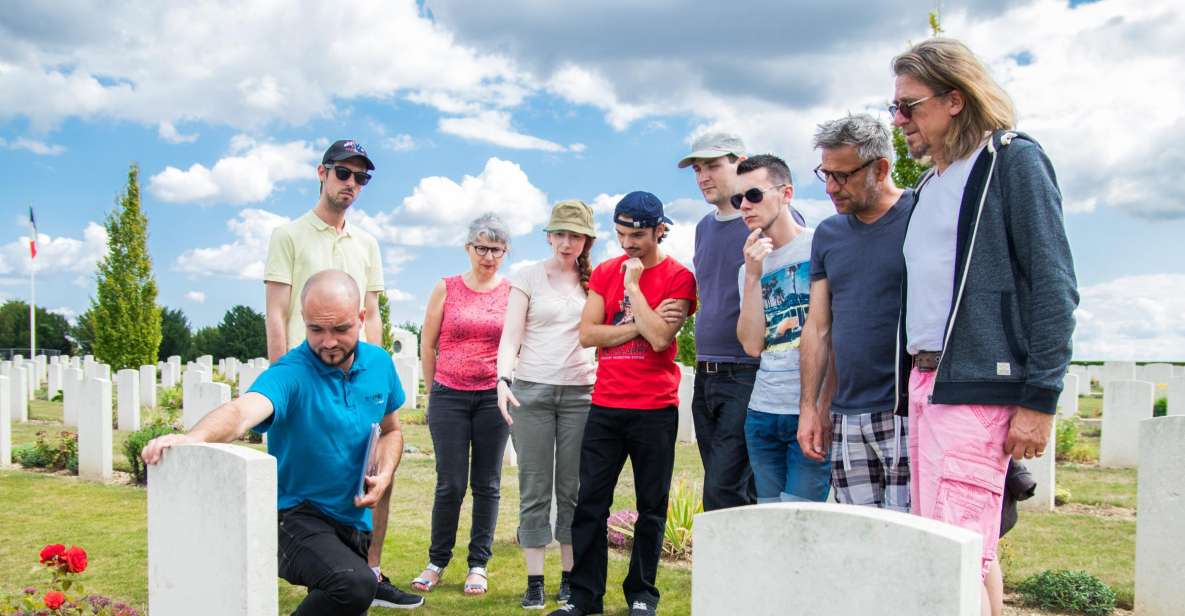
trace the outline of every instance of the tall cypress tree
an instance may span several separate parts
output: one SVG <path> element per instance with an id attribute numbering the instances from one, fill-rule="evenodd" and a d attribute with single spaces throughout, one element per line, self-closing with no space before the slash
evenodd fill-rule
<path id="1" fill-rule="evenodd" d="M 114 370 L 156 363 L 158 348 L 162 339 L 160 310 L 156 303 L 157 289 L 147 248 L 147 219 L 141 208 L 137 166 L 133 163 L 129 170 L 126 190 L 118 199 L 117 208 L 109 213 L 105 222 L 108 238 L 108 252 L 97 268 L 97 293 L 94 302 L 94 355 L 102 361 L 111 365 Z"/>
<path id="2" fill-rule="evenodd" d="M 382 332 L 381 346 L 389 353 L 394 354 L 394 337 L 391 330 L 392 325 L 390 321 L 390 307 L 389 300 L 385 291 L 378 294 L 378 303 Z"/>

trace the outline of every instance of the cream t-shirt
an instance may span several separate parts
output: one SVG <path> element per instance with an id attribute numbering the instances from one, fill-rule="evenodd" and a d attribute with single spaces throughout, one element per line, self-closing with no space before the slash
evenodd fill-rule
<path id="1" fill-rule="evenodd" d="M 579 340 L 579 322 L 587 294 L 579 287 L 567 293 L 562 293 L 553 288 L 548 279 L 543 262 L 524 268 L 511 277 L 512 286 L 526 294 L 529 300 L 524 332 L 514 378 L 532 382 L 556 385 L 592 385 L 595 380 L 595 349 L 581 347 Z"/>
<path id="2" fill-rule="evenodd" d="M 381 259 L 377 241 L 365 232 L 346 224 L 340 234 L 311 211 L 301 217 L 273 231 L 270 240 L 264 276 L 265 281 L 290 285 L 291 289 L 287 329 L 287 349 L 295 348 L 305 340 L 305 325 L 301 317 L 300 294 L 307 280 L 317 272 L 327 269 L 338 269 L 346 272 L 359 284 L 361 308 L 364 304 L 365 294 L 370 291 L 383 292 L 384 284 Z M 365 341 L 364 331 L 359 335 Z"/>

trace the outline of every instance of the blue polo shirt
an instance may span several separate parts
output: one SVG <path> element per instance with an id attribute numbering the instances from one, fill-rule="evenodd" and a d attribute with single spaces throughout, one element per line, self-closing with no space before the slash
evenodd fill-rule
<path id="1" fill-rule="evenodd" d="M 252 429 L 257 433 L 268 433 L 268 452 L 277 459 L 278 509 L 287 509 L 307 501 L 333 519 L 364 531 L 372 530 L 371 510 L 353 505 L 371 426 L 403 405 L 405 397 L 390 356 L 380 347 L 359 341 L 349 373 L 324 364 L 305 342 L 288 352 L 259 376 L 248 390 L 266 396 L 274 406 L 273 415 Z"/>

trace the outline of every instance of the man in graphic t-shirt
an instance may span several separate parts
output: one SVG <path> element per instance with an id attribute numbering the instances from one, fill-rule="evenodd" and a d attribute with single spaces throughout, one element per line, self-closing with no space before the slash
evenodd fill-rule
<path id="1" fill-rule="evenodd" d="M 653 194 L 637 191 L 627 195 L 616 205 L 614 218 L 618 239 L 625 254 L 600 264 L 591 274 L 587 299 L 580 324 L 580 344 L 599 349 L 597 376 L 582 444 L 579 494 L 572 524 L 574 565 L 571 576 L 571 600 L 551 614 L 562 616 L 602 613 L 607 571 L 607 519 L 616 483 L 628 456 L 632 464 L 638 513 L 630 570 L 622 585 L 631 616 L 654 615 L 659 598 L 656 579 L 662 544 L 678 426 L 677 391 L 680 378 L 675 337 L 687 315 L 695 311 L 696 286 L 692 273 L 658 247 L 672 221 L 664 216 L 662 202 Z"/>
<path id="2" fill-rule="evenodd" d="M 802 329 L 808 318 L 812 230 L 797 224 L 787 206 L 793 194 L 791 174 L 785 162 L 773 155 L 758 155 L 741 162 L 737 169 L 736 193 L 730 198 L 750 230 L 744 249 L 745 261 L 737 273 L 742 303 L 736 332 L 747 354 L 761 358 L 747 412 L 745 434 L 759 503 L 786 501 L 825 501 L 828 494 L 830 463 L 806 458 L 797 440 L 800 384 L 799 365 L 799 346 Z"/>

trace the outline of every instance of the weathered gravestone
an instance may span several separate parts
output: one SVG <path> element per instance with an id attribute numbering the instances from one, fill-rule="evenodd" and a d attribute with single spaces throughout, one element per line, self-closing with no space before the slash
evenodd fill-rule
<path id="1" fill-rule="evenodd" d="M 26 381 L 29 373 L 25 367 L 14 362 L 9 371 L 9 386 L 11 421 L 22 422 L 28 422 L 29 418 L 28 413 L 28 391 Z"/>
<path id="2" fill-rule="evenodd" d="M 139 371 L 131 369 L 124 369 L 117 372 L 117 419 L 119 429 L 125 431 L 134 431 L 140 429 L 140 394 Z"/>
<path id="3" fill-rule="evenodd" d="M 696 437 L 692 411 L 692 401 L 693 397 L 695 372 L 694 368 L 689 367 L 678 364 L 681 377 L 677 392 L 678 398 L 678 416 L 677 441 L 684 442 L 696 442 Z"/>
<path id="4" fill-rule="evenodd" d="M 197 358 L 195 363 L 204 367 L 206 371 L 212 374 L 213 372 L 213 366 L 214 364 L 212 355 L 204 355 Z"/>
<path id="5" fill-rule="evenodd" d="M 231 397 L 231 391 L 229 385 L 222 383 L 200 382 L 195 385 L 194 399 L 183 412 L 183 425 L 186 430 L 190 430 L 204 417 L 220 405 L 230 401 Z"/>
<path id="6" fill-rule="evenodd" d="M 111 382 L 104 379 L 93 378 L 85 380 L 83 387 L 83 403 L 78 420 L 78 452 L 79 476 L 83 479 L 105 481 L 112 478 L 113 445 L 112 440 L 112 393 Z"/>
<path id="7" fill-rule="evenodd" d="M 978 616 L 980 612 L 982 540 L 977 533 L 913 515 L 869 507 L 816 503 L 777 503 L 707 512 L 696 516 L 693 529 L 692 614 L 696 616 L 740 615 L 751 616 L 782 616 L 790 614 L 913 616 L 921 615 Z"/>
<path id="8" fill-rule="evenodd" d="M 0 466 L 11 464 L 11 418 L 9 377 L 0 375 Z"/>
<path id="9" fill-rule="evenodd" d="M 165 451 L 160 463 L 148 466 L 148 606 L 150 613 L 183 616 L 223 615 L 230 616 L 274 616 L 278 613 L 277 556 L 277 490 L 276 459 L 266 454 L 244 447 L 220 444 L 178 445 Z"/>
<path id="10" fill-rule="evenodd" d="M 153 365 L 142 365 L 139 369 L 140 404 L 144 408 L 152 410 L 157 409 L 157 367 Z"/>
<path id="11" fill-rule="evenodd" d="M 1167 409 L 1167 415 L 1174 416 L 1181 415 L 1185 415 L 1185 377 L 1174 377 L 1168 382 Z"/>
<path id="12" fill-rule="evenodd" d="M 62 391 L 62 376 L 63 364 L 55 362 L 47 365 L 47 399 L 52 400 Z"/>
<path id="13" fill-rule="evenodd" d="M 1139 435 L 1139 421 L 1152 417 L 1155 385 L 1146 381 L 1110 381 L 1106 386 L 1104 393 L 1102 428 L 1100 451 L 1100 465 L 1106 467 L 1134 467 L 1138 465 Z"/>
<path id="14" fill-rule="evenodd" d="M 414 409 L 416 405 L 416 399 L 418 394 L 420 373 L 419 356 L 416 335 L 406 329 L 395 327 L 390 330 L 393 338 L 393 362 L 405 394 L 405 402 L 401 409 Z"/>
<path id="15" fill-rule="evenodd" d="M 63 370 L 62 384 L 63 398 L 63 425 L 78 427 L 84 396 L 83 385 L 85 381 L 82 368 L 67 368 Z"/>
<path id="16" fill-rule="evenodd" d="M 1056 426 L 1059 419 L 1055 418 L 1053 422 L 1047 445 L 1043 455 L 1036 458 L 1021 460 L 1030 472 L 1036 484 L 1034 495 L 1028 499 L 1017 502 L 1018 506 L 1021 510 L 1050 512 L 1055 508 L 1056 480 Z"/>
<path id="17" fill-rule="evenodd" d="M 199 384 L 212 382 L 212 374 L 201 366 L 197 364 L 191 364 L 182 375 L 182 413 L 183 419 L 189 417 L 195 413 L 194 407 L 197 397 L 197 388 Z M 189 423 L 185 423 L 185 429 L 188 429 L 193 425 Z"/>
<path id="18" fill-rule="evenodd" d="M 1078 415 L 1078 376 L 1073 374 L 1065 374 L 1063 381 L 1063 388 L 1058 400 L 1058 416 L 1065 418 L 1072 418 Z"/>
<path id="19" fill-rule="evenodd" d="M 1185 490 L 1181 479 L 1185 476 L 1185 458 L 1181 455 L 1185 448 L 1185 417 L 1173 416 L 1140 421 L 1140 458 L 1138 474 L 1135 593 L 1135 613 L 1144 616 L 1179 616 L 1185 608 L 1185 584 L 1181 583 L 1180 573 L 1185 570 L 1185 522 Z"/>
<path id="20" fill-rule="evenodd" d="M 1135 362 L 1119 361 L 1105 362 L 1103 366 L 1100 384 L 1106 389 L 1108 383 L 1112 381 L 1122 380 L 1127 381 L 1136 380 L 1136 366 Z"/>

